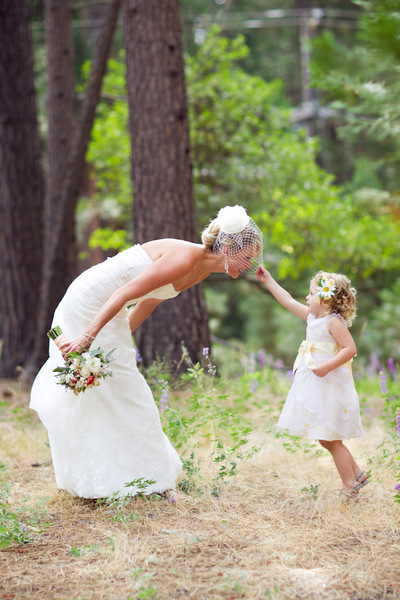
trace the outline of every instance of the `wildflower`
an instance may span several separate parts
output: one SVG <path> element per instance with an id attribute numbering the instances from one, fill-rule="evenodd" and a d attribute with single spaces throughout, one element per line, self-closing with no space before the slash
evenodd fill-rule
<path id="1" fill-rule="evenodd" d="M 396 369 L 395 367 L 393 358 L 389 358 L 388 361 L 388 367 L 389 371 L 391 374 L 393 379 L 395 380 L 396 378 Z"/>
<path id="2" fill-rule="evenodd" d="M 248 368 L 250 373 L 252 373 L 256 371 L 256 358 L 254 353 L 250 353 L 249 358 Z"/>
<path id="3" fill-rule="evenodd" d="M 388 388 L 386 378 L 386 376 L 383 370 L 382 369 L 379 373 L 379 387 L 382 395 L 383 394 L 387 394 L 388 392 Z"/>
<path id="4" fill-rule="evenodd" d="M 398 408 L 396 416 L 396 428 L 398 436 L 400 437 L 400 411 Z"/>
<path id="5" fill-rule="evenodd" d="M 212 364 L 210 360 L 209 359 L 207 369 L 207 373 L 212 377 L 214 377 L 216 374 L 216 366 Z"/>
<path id="6" fill-rule="evenodd" d="M 293 370 L 289 369 L 291 370 L 287 370 L 287 376 L 288 380 L 290 383 L 293 382 L 294 375 Z"/>
<path id="7" fill-rule="evenodd" d="M 379 372 L 380 368 L 380 364 L 378 358 L 376 354 L 372 353 L 370 356 L 370 359 L 369 364 L 366 370 L 369 375 L 372 376 L 376 375 Z"/>
<path id="8" fill-rule="evenodd" d="M 395 489 L 398 491 L 400 491 L 400 483 L 398 483 L 397 485 L 396 483 Z"/>
<path id="9" fill-rule="evenodd" d="M 259 386 L 259 381 L 257 379 L 253 379 L 251 385 L 251 392 L 254 393 L 256 392 Z"/>
<path id="10" fill-rule="evenodd" d="M 138 349 L 136 347 L 136 362 L 139 363 L 143 361 L 143 360 L 140 353 Z"/>
<path id="11" fill-rule="evenodd" d="M 267 360 L 266 359 L 266 352 L 263 348 L 259 350 L 257 354 L 257 361 L 259 370 L 262 370 L 266 365 Z"/>
<path id="12" fill-rule="evenodd" d="M 209 355 L 209 348 L 207 347 L 203 347 L 202 354 L 203 356 L 207 358 Z"/>
<path id="13" fill-rule="evenodd" d="M 170 394 L 169 386 L 167 381 L 163 379 L 160 383 L 161 383 L 163 389 L 161 395 L 160 399 L 160 403 L 159 410 L 160 408 L 160 413 L 163 413 L 167 406 L 169 400 Z"/>

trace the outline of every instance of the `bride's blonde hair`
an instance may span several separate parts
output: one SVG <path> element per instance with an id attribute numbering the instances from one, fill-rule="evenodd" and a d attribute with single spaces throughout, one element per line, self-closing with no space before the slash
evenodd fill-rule
<path id="1" fill-rule="evenodd" d="M 201 240 L 204 246 L 208 249 L 212 250 L 217 238 L 220 231 L 220 225 L 214 220 L 204 229 L 201 236 Z"/>
<path id="2" fill-rule="evenodd" d="M 257 253 L 262 253 L 262 239 L 259 232 L 255 231 L 254 227 L 251 223 L 245 227 L 239 232 L 235 234 L 235 238 L 233 235 L 225 235 L 221 241 L 218 237 L 222 229 L 216 219 L 211 222 L 207 228 L 203 230 L 201 237 L 202 242 L 205 247 L 211 250 L 215 250 L 214 246 L 218 238 L 219 249 L 220 251 L 223 246 L 232 250 L 232 253 L 242 250 L 242 246 L 237 244 L 237 239 L 240 238 L 246 241 L 246 245 L 252 245 Z"/>

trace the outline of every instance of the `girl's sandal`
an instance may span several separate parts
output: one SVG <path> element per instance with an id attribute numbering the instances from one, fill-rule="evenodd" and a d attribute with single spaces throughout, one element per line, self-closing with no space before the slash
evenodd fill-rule
<path id="1" fill-rule="evenodd" d="M 359 491 L 360 489 L 363 485 L 359 483 L 355 483 L 357 484 L 349 491 L 343 490 L 341 490 L 342 492 L 347 498 L 352 499 L 359 497 L 360 497 L 360 493 Z"/>
<path id="2" fill-rule="evenodd" d="M 364 474 L 367 475 L 365 471 L 363 469 L 356 478 L 357 485 L 359 486 L 358 489 L 360 489 L 369 483 L 370 483 L 370 479 L 369 481 L 368 476 L 361 482 L 360 483 L 361 476 L 362 478 Z"/>

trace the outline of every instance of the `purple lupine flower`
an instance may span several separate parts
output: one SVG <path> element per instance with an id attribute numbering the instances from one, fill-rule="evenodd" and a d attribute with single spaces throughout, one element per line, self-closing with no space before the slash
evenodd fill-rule
<path id="1" fill-rule="evenodd" d="M 287 371 L 287 377 L 289 381 L 289 382 L 293 382 L 294 375 L 293 370 L 291 370 L 291 369 Z"/>
<path id="2" fill-rule="evenodd" d="M 380 364 L 378 358 L 376 354 L 372 353 L 370 356 L 370 359 L 369 364 L 366 370 L 369 375 L 372 376 L 376 375 L 379 372 L 380 368 Z"/>
<path id="3" fill-rule="evenodd" d="M 139 363 L 143 361 L 143 360 L 140 353 L 138 349 L 136 347 L 136 362 Z"/>
<path id="4" fill-rule="evenodd" d="M 250 373 L 254 373 L 256 370 L 256 357 L 254 353 L 250 353 L 249 358 L 248 368 Z"/>
<path id="5" fill-rule="evenodd" d="M 209 348 L 207 347 L 203 347 L 202 351 L 202 355 L 207 358 L 209 355 Z"/>
<path id="6" fill-rule="evenodd" d="M 266 366 L 267 360 L 266 356 L 266 352 L 262 347 L 257 353 L 257 362 L 259 370 L 261 370 Z"/>
<path id="7" fill-rule="evenodd" d="M 388 361 L 388 367 L 389 371 L 391 374 L 393 379 L 395 380 L 396 378 L 397 373 L 396 372 L 396 367 L 395 367 L 393 358 L 389 358 Z"/>
<path id="8" fill-rule="evenodd" d="M 398 409 L 396 416 L 396 428 L 398 436 L 400 437 L 400 410 Z"/>
<path id="9" fill-rule="evenodd" d="M 386 378 L 386 376 L 383 370 L 382 369 L 379 373 L 379 387 L 382 395 L 383 394 L 387 394 L 389 390 L 388 389 Z"/>
<path id="10" fill-rule="evenodd" d="M 160 399 L 159 406 L 160 413 L 163 413 L 167 406 L 169 400 L 170 394 L 169 386 L 167 381 L 162 379 L 161 383 L 162 387 L 163 387 Z"/>
<path id="11" fill-rule="evenodd" d="M 258 390 L 259 384 L 259 383 L 258 379 L 252 379 L 251 386 L 251 392 L 254 393 Z"/>
<path id="12" fill-rule="evenodd" d="M 400 483 L 399 483 L 395 485 L 395 490 L 400 491 Z"/>
<path id="13" fill-rule="evenodd" d="M 275 368 L 280 369 L 284 368 L 284 363 L 282 359 L 277 359 L 275 362 Z"/>

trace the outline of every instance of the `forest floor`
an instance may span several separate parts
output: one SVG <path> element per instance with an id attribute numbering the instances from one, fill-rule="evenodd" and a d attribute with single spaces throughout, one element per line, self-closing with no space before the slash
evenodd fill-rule
<path id="1" fill-rule="evenodd" d="M 287 452 L 281 439 L 265 434 L 263 421 L 258 422 L 256 409 L 252 409 L 253 439 L 264 440 L 260 452 L 240 466 L 239 474 L 216 497 L 210 494 L 183 495 L 175 503 L 164 499 L 135 498 L 127 505 L 107 505 L 74 498 L 56 489 L 46 432 L 36 416 L 28 407 L 29 393 L 16 383 L 2 380 L 0 384 L 0 457 L 6 468 L 3 473 L 2 510 L 6 509 L 24 524 L 21 529 L 31 539 L 13 542 L 0 551 L 0 599 L 5 600 L 164 600 L 185 598 L 189 600 L 252 599 L 287 600 L 365 600 L 400 599 L 400 545 L 399 504 L 394 503 L 394 488 L 398 466 L 396 441 L 381 416 L 382 401 L 377 398 L 367 399 L 363 420 L 366 435 L 347 444 L 363 468 L 372 472 L 372 482 L 363 489 L 359 499 L 345 501 L 339 491 L 340 483 L 330 455 L 299 450 Z M 7 501 L 4 486 L 9 486 Z"/>

